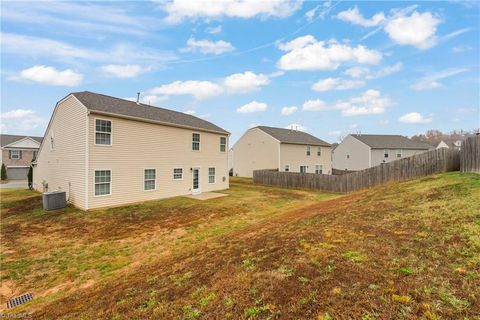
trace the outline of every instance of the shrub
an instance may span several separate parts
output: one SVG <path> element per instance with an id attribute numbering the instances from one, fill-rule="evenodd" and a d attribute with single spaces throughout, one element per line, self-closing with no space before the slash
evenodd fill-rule
<path id="1" fill-rule="evenodd" d="M 7 180 L 7 177 L 5 164 L 2 163 L 1 170 L 1 180 Z"/>
<path id="2" fill-rule="evenodd" d="M 28 188 L 31 189 L 32 189 L 33 185 L 33 167 L 31 166 L 30 165 L 29 169 L 27 177 L 28 177 Z"/>

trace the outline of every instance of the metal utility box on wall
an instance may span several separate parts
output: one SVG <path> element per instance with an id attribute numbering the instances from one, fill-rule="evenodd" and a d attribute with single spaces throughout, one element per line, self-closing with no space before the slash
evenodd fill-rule
<path id="1" fill-rule="evenodd" d="M 54 191 L 50 192 L 47 192 L 43 193 L 43 209 L 46 210 L 50 210 L 59 209 L 63 208 L 67 206 L 66 196 L 66 192 L 64 191 Z"/>

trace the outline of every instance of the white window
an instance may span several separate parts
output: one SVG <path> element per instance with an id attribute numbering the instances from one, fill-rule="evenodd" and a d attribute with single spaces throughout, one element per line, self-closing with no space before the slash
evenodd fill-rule
<path id="1" fill-rule="evenodd" d="M 386 149 L 384 149 L 384 157 L 387 158 L 389 157 L 389 151 Z"/>
<path id="2" fill-rule="evenodd" d="M 21 150 L 9 150 L 9 158 L 12 159 L 18 160 L 22 158 L 22 154 Z"/>
<path id="3" fill-rule="evenodd" d="M 38 153 L 38 151 L 34 150 L 33 153 L 33 160 L 36 160 Z"/>
<path id="4" fill-rule="evenodd" d="M 110 195 L 111 193 L 111 171 L 109 170 L 95 170 L 94 175 L 95 173 L 95 196 Z"/>
<path id="5" fill-rule="evenodd" d="M 350 153 L 346 153 L 346 158 L 349 159 L 350 157 Z"/>
<path id="6" fill-rule="evenodd" d="M 300 173 L 307 173 L 308 169 L 308 166 L 302 165 L 304 166 L 300 166 Z"/>
<path id="7" fill-rule="evenodd" d="M 112 122 L 108 120 L 96 119 L 95 120 L 95 144 L 100 145 L 111 145 L 112 126 Z"/>
<path id="8" fill-rule="evenodd" d="M 306 155 L 309 156 L 310 156 L 310 146 L 307 146 L 306 149 Z"/>
<path id="9" fill-rule="evenodd" d="M 318 174 L 322 174 L 322 165 L 316 165 L 315 168 L 315 173 Z"/>
<path id="10" fill-rule="evenodd" d="M 210 184 L 216 183 L 215 182 L 215 168 L 209 168 L 208 171 L 208 180 Z"/>
<path id="11" fill-rule="evenodd" d="M 156 188 L 156 169 L 145 169 L 144 172 L 144 190 L 146 191 L 155 190 Z"/>
<path id="12" fill-rule="evenodd" d="M 289 172 L 289 165 L 285 165 L 285 169 L 284 170 L 285 172 Z"/>
<path id="13" fill-rule="evenodd" d="M 227 140 L 226 137 L 220 137 L 220 152 L 225 152 L 226 150 L 226 144 Z"/>
<path id="14" fill-rule="evenodd" d="M 198 133 L 192 133 L 192 150 L 197 151 L 201 150 L 200 149 L 200 134 Z"/>
<path id="15" fill-rule="evenodd" d="M 322 147 L 318 146 L 317 151 L 317 156 L 321 156 L 321 148 Z"/>
<path id="16" fill-rule="evenodd" d="M 183 178 L 183 169 L 181 168 L 174 168 L 173 171 L 173 179 L 176 180 L 182 180 Z"/>
<path id="17" fill-rule="evenodd" d="M 396 156 L 397 158 L 401 158 L 402 156 L 402 150 L 400 149 L 399 148 L 396 152 Z"/>

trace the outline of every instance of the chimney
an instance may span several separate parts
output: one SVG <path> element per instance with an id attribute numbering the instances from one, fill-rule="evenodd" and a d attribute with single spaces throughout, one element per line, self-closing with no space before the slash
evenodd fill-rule
<path id="1" fill-rule="evenodd" d="M 139 104 L 140 104 L 139 101 L 140 96 L 140 92 L 137 92 L 137 98 L 136 103 Z"/>

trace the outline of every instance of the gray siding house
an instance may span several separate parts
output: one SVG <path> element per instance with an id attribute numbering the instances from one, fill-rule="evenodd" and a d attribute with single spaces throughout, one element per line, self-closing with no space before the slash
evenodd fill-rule
<path id="1" fill-rule="evenodd" d="M 399 135 L 382 135 L 360 134 L 350 134 L 336 147 L 333 153 L 333 168 L 340 170 L 361 170 L 379 165 L 388 162 L 426 152 L 435 148 L 428 144 L 414 141 L 406 137 Z"/>

